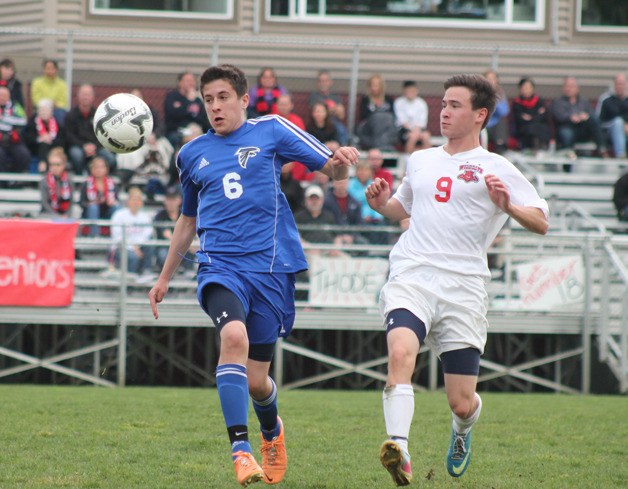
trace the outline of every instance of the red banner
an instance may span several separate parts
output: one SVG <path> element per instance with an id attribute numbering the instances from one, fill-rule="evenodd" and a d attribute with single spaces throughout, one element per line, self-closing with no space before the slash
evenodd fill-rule
<path id="1" fill-rule="evenodd" d="M 0 305 L 23 306 L 67 306 L 71 304 L 74 290 L 74 240 L 78 226 L 77 223 L 59 223 L 55 222 L 13 219 L 0 219 Z"/>

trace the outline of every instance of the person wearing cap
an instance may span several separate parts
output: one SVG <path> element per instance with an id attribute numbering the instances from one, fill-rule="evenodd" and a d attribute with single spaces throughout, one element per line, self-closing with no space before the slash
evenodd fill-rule
<path id="1" fill-rule="evenodd" d="M 298 225 L 317 225 L 324 226 L 337 224 L 335 216 L 329 210 L 324 208 L 325 197 L 323 189 L 315 183 L 306 188 L 305 193 L 305 207 L 295 213 L 295 220 Z M 307 244 L 341 244 L 335 242 L 337 236 L 334 232 L 322 229 L 316 229 L 312 230 L 300 230 L 300 235 L 302 243 Z M 340 254 L 339 250 L 331 250 L 323 252 L 322 250 L 308 249 L 308 255 L 323 255 L 336 256 Z"/>
<path id="2" fill-rule="evenodd" d="M 296 274 L 308 268 L 293 215 L 279 185 L 280 173 L 284 164 L 299 160 L 311 171 L 322 172 L 335 179 L 347 179 L 349 168 L 360 158 L 357 148 L 344 146 L 332 153 L 326 146 L 279 115 L 273 114 L 247 120 L 246 111 L 250 100 L 245 73 L 234 65 L 223 64 L 208 68 L 201 76 L 201 95 L 212 130 L 188 143 L 178 153 L 177 162 L 182 190 L 182 211 L 175 226 L 168 254 L 160 275 L 148 296 L 155 319 L 159 318 L 158 307 L 168 291 L 170 281 L 197 233 L 199 238 L 197 281 L 197 294 L 200 305 L 216 328 L 220 352 L 215 372 L 217 389 L 229 442 L 230 454 L 237 482 L 243 486 L 263 480 L 268 484 L 277 484 L 284 478 L 288 461 L 283 420 L 278 416 L 278 390 L 269 373 L 277 340 L 290 334 L 296 314 L 295 300 Z M 261 464 L 256 461 L 249 439 L 249 406 L 251 400 L 260 428 L 261 442 Z M 310 190 L 310 200 L 317 191 Z"/>
<path id="3" fill-rule="evenodd" d="M 399 140 L 403 147 L 405 152 L 409 154 L 413 152 L 419 147 L 425 148 L 431 145 L 430 141 L 431 133 L 427 130 L 428 122 L 428 106 L 425 100 L 419 96 L 419 88 L 415 81 L 408 80 L 403 82 L 402 89 L 402 95 L 394 100 L 394 110 L 396 118 L 396 124 L 399 129 Z"/>

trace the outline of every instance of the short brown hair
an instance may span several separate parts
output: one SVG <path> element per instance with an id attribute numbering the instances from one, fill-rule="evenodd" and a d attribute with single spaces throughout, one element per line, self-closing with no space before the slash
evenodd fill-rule
<path id="1" fill-rule="evenodd" d="M 452 76 L 445 81 L 444 86 L 446 90 L 452 87 L 466 87 L 471 93 L 471 102 L 473 111 L 483 108 L 487 108 L 488 113 L 482 127 L 484 128 L 488 122 L 495 109 L 497 98 L 496 92 L 492 85 L 484 76 L 477 74 L 462 74 Z"/>
<path id="2" fill-rule="evenodd" d="M 200 89 L 202 94 L 203 86 L 216 80 L 226 80 L 234 89 L 239 99 L 248 92 L 248 86 L 246 78 L 242 70 L 231 64 L 222 64 L 217 66 L 213 66 L 205 70 L 201 76 Z"/>

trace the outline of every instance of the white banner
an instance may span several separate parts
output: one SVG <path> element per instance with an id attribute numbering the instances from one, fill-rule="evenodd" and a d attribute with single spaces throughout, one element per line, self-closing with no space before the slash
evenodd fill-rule
<path id="1" fill-rule="evenodd" d="M 314 306 L 360 306 L 369 307 L 378 305 L 379 293 L 387 278 L 388 266 L 388 260 L 376 258 L 360 258 L 340 257 L 336 258 L 322 257 L 311 257 L 309 273 L 310 280 L 309 303 Z"/>
<path id="2" fill-rule="evenodd" d="M 528 309 L 540 309 L 545 310 L 565 306 L 582 305 L 584 300 L 584 267 L 582 258 L 579 254 L 571 256 L 557 257 L 523 264 L 516 266 L 522 306 Z"/>

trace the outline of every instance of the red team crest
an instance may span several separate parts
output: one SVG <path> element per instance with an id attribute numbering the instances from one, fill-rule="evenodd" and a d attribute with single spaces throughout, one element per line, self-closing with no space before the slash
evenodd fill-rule
<path id="1" fill-rule="evenodd" d="M 462 173 L 458 175 L 457 179 L 463 180 L 467 183 L 475 182 L 479 182 L 478 174 L 483 174 L 483 169 L 477 165 L 463 164 L 465 165 L 460 165 L 459 169 Z"/>

